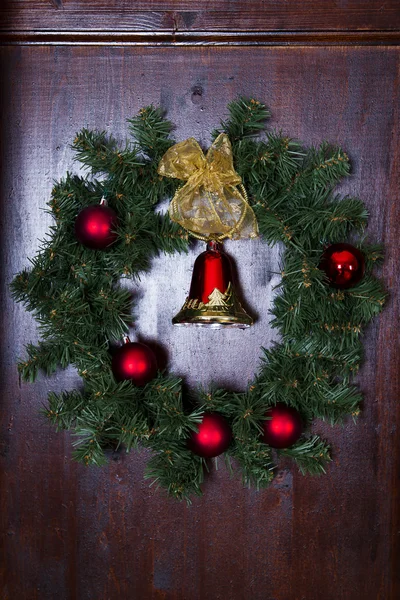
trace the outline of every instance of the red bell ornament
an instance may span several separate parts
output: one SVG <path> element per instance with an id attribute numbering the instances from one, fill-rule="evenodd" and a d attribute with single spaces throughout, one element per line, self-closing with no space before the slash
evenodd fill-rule
<path id="1" fill-rule="evenodd" d="M 215 328 L 227 327 L 246 328 L 253 324 L 253 320 L 245 311 L 241 305 L 234 290 L 231 261 L 224 251 L 221 244 L 216 241 L 212 240 L 207 243 L 207 249 L 197 257 L 194 266 L 189 294 L 182 308 L 172 321 L 173 325 L 188 325 L 203 326 Z"/>
<path id="2" fill-rule="evenodd" d="M 210 458 L 215 457 L 223 453 L 230 445 L 232 438 L 232 432 L 227 422 L 223 416 L 217 413 L 204 413 L 202 421 L 198 427 L 198 432 L 193 432 L 187 443 L 190 450 L 197 455 L 206 458 Z"/>
<path id="3" fill-rule="evenodd" d="M 157 363 L 156 358 L 152 350 L 144 344 L 136 342 L 130 342 L 129 338 L 115 353 L 112 359 L 112 370 L 117 381 L 130 380 L 137 386 L 143 386 L 152 380 L 157 375 Z"/>
<path id="4" fill-rule="evenodd" d="M 274 448 L 281 449 L 292 446 L 297 441 L 301 434 L 303 429 L 302 421 L 300 415 L 297 410 L 282 403 L 276 405 L 268 409 L 266 413 L 267 420 L 263 421 L 263 441 L 270 446 Z"/>
<path id="5" fill-rule="evenodd" d="M 338 243 L 330 246 L 324 251 L 319 267 L 325 272 L 329 280 L 331 286 L 340 289 L 346 289 L 354 286 L 360 282 L 364 275 L 365 269 L 365 260 L 363 255 L 358 249 L 351 245 L 346 243 Z"/>
<path id="6" fill-rule="evenodd" d="M 116 213 L 111 208 L 106 205 L 104 199 L 99 205 L 92 205 L 85 208 L 80 212 L 75 222 L 75 235 L 79 242 L 85 246 L 92 249 L 104 249 L 111 245 L 118 238 L 115 230 L 118 224 L 118 219 Z"/>

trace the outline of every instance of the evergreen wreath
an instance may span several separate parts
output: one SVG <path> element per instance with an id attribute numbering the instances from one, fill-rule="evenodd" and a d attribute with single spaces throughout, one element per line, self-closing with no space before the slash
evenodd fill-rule
<path id="1" fill-rule="evenodd" d="M 37 345 L 27 344 L 27 358 L 17 365 L 23 381 L 34 381 L 40 369 L 50 376 L 58 367 L 75 366 L 83 380 L 82 389 L 49 394 L 45 415 L 59 429 L 71 429 L 75 437 L 73 457 L 87 465 L 102 465 L 106 460 L 105 448 L 122 446 L 128 451 L 140 445 L 153 450 L 145 475 L 167 489 L 171 497 L 190 500 L 191 494 L 200 494 L 207 461 L 187 448 L 187 438 L 197 429 L 204 412 L 216 412 L 226 417 L 234 436 L 225 456 L 230 469 L 232 458 L 240 466 L 244 484 L 266 487 L 274 477 L 274 451 L 260 436 L 267 409 L 281 402 L 298 411 L 307 427 L 317 418 L 333 424 L 358 415 L 361 393 L 351 380 L 363 357 L 360 336 L 363 327 L 382 309 L 386 295 L 381 283 L 371 274 L 373 266 L 382 259 L 382 248 L 362 241 L 354 242 L 365 257 L 365 277 L 351 289 L 332 288 L 319 262 L 326 246 L 363 232 L 367 222 L 367 212 L 360 199 L 335 195 L 333 189 L 340 179 L 350 174 L 349 159 L 341 149 L 324 143 L 319 147 L 305 150 L 299 142 L 263 128 L 269 112 L 265 105 L 253 99 L 240 98 L 228 105 L 229 117 L 213 135 L 226 132 L 231 140 L 236 171 L 242 178 L 259 225 L 260 234 L 267 244 L 283 243 L 285 249 L 282 260 L 280 289 L 274 300 L 271 325 L 279 329 L 280 342 L 263 351 L 262 365 L 245 392 L 236 393 L 222 389 L 197 390 L 195 400 L 183 397 L 181 378 L 162 372 L 142 388 L 114 378 L 111 368 L 110 343 L 119 342 L 133 324 L 131 292 L 119 284 L 121 278 L 138 278 L 141 272 L 149 270 L 154 255 L 186 251 L 189 243 L 187 232 L 154 209 L 160 200 L 173 197 L 179 182 L 158 176 L 157 164 L 174 141 L 170 136 L 172 127 L 159 108 L 148 106 L 129 122 L 133 140 L 120 150 L 115 139 L 104 132 L 82 129 L 73 142 L 76 158 L 90 171 L 86 178 L 70 174 L 54 185 L 49 206 L 55 222 L 32 262 L 32 268 L 18 273 L 10 285 L 14 298 L 35 315 L 42 338 Z M 74 220 L 83 208 L 97 203 L 104 195 L 119 217 L 118 241 L 105 251 L 87 249 L 74 236 Z M 291 456 L 303 474 L 320 474 L 331 459 L 328 444 L 318 436 L 305 432 L 293 446 L 277 451 L 278 456 Z"/>

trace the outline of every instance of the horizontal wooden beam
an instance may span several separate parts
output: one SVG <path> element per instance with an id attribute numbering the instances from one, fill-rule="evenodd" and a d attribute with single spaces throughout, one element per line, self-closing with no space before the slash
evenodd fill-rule
<path id="1" fill-rule="evenodd" d="M 344 0 L 332 2 L 317 0 L 209 0 L 201 2 L 197 0 L 137 0 L 131 1 L 109 0 L 0 0 L 0 29 L 11 31 L 26 31 L 55 30 L 73 31 L 83 28 L 94 31 L 163 31 L 167 30 L 186 31 L 240 31 L 269 32 L 314 31 L 391 31 L 400 29 L 399 0 Z"/>
<path id="2" fill-rule="evenodd" d="M 357 46 L 368 45 L 400 45 L 400 30 L 352 31 L 254 31 L 243 32 L 231 31 L 119 31 L 75 31 L 6 31 L 0 32 L 0 45 L 64 45 L 151 46 L 181 46 L 204 45 L 227 46 L 264 46 L 297 45 L 313 46 L 317 45 L 353 45 Z"/>

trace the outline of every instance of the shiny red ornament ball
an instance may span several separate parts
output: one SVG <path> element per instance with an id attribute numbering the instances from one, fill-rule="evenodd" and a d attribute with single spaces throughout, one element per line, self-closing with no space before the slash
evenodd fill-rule
<path id="1" fill-rule="evenodd" d="M 226 420 L 222 415 L 215 413 L 205 413 L 201 422 L 198 427 L 198 432 L 192 432 L 191 436 L 188 441 L 188 446 L 195 454 L 204 458 L 210 458 L 218 456 L 228 448 L 232 439 L 232 432 Z"/>
<path id="2" fill-rule="evenodd" d="M 118 222 L 117 214 L 109 207 L 105 205 L 99 204 L 86 207 L 79 214 L 75 222 L 75 233 L 77 240 L 87 247 L 93 249 L 104 249 L 112 244 L 116 240 L 117 236 L 115 232 Z"/>
<path id="3" fill-rule="evenodd" d="M 365 262 L 363 254 L 356 248 L 350 244 L 342 243 L 338 243 L 330 246 L 324 251 L 319 267 L 325 272 L 331 285 L 339 289 L 346 289 L 352 287 L 358 283 L 364 275 L 365 269 Z"/>
<path id="4" fill-rule="evenodd" d="M 303 427 L 301 417 L 297 410 L 282 403 L 279 403 L 267 410 L 266 415 L 267 419 L 263 423 L 263 441 L 273 448 L 280 449 L 290 447 L 297 441 L 301 434 Z"/>
<path id="5" fill-rule="evenodd" d="M 117 350 L 112 359 L 112 370 L 117 381 L 130 380 L 137 386 L 143 386 L 152 380 L 157 375 L 157 363 L 156 358 L 152 350 L 147 346 L 141 343 L 133 342 L 127 342 Z"/>

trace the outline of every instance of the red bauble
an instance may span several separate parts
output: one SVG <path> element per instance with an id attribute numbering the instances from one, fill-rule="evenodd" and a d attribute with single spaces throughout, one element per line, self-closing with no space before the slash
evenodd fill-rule
<path id="1" fill-rule="evenodd" d="M 215 413 L 205 413 L 203 419 L 198 428 L 198 432 L 193 432 L 188 441 L 188 446 L 196 455 L 206 458 L 211 458 L 219 455 L 225 451 L 230 444 L 232 437 L 232 432 L 225 418 L 219 414 Z"/>
<path id="2" fill-rule="evenodd" d="M 75 222 L 75 233 L 77 240 L 87 247 L 93 249 L 104 249 L 112 244 L 116 240 L 117 236 L 114 230 L 117 228 L 118 220 L 116 213 L 109 207 L 105 205 L 100 204 L 86 207 L 79 214 Z"/>
<path id="3" fill-rule="evenodd" d="M 324 251 L 319 267 L 324 270 L 332 286 L 341 289 L 346 289 L 354 286 L 362 279 L 365 269 L 365 262 L 363 254 L 356 248 L 350 244 L 342 243 L 338 243 L 330 246 Z"/>
<path id="4" fill-rule="evenodd" d="M 303 428 L 300 414 L 293 408 L 279 402 L 277 405 L 267 410 L 266 414 L 267 420 L 263 422 L 263 441 L 273 448 L 286 448 L 291 446 L 297 441 L 301 434 Z"/>
<path id="5" fill-rule="evenodd" d="M 147 346 L 143 344 L 135 342 L 127 342 L 117 350 L 112 359 L 112 370 L 117 381 L 130 380 L 137 386 L 143 386 L 154 378 L 157 372 L 157 365 L 156 358 L 152 350 Z"/>

